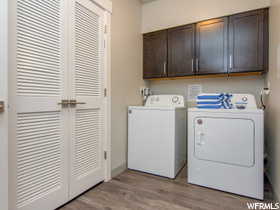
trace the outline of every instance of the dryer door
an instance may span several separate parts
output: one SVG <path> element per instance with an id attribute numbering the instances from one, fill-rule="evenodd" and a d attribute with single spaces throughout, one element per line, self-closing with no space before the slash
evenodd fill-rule
<path id="1" fill-rule="evenodd" d="M 195 145 L 194 152 L 197 159 L 228 164 L 229 164 L 247 167 L 252 167 L 254 164 L 254 141 L 255 126 L 253 121 L 249 119 L 223 118 L 219 118 L 199 117 L 194 119 L 195 131 Z"/>

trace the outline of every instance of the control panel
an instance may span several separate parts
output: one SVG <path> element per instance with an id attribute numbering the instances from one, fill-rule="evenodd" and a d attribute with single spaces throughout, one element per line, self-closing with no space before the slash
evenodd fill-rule
<path id="1" fill-rule="evenodd" d="M 180 95 L 153 95 L 149 96 L 146 102 L 145 106 L 150 107 L 185 107 L 184 97 Z"/>
<path id="2" fill-rule="evenodd" d="M 254 96 L 250 94 L 233 94 L 231 101 L 232 105 L 233 103 L 233 108 L 238 109 L 257 109 L 257 106 L 256 101 Z"/>

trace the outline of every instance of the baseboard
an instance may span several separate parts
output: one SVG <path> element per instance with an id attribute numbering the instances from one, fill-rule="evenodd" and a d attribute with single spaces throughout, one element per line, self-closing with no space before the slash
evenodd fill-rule
<path id="1" fill-rule="evenodd" d="M 269 181 L 272 187 L 273 193 L 273 197 L 275 201 L 280 202 L 280 196 L 277 191 L 279 189 L 275 189 L 277 188 L 273 185 L 272 179 L 269 173 L 266 171 L 265 174 Z"/>
<path id="2" fill-rule="evenodd" d="M 117 176 L 123 172 L 127 169 L 127 163 L 125 163 L 113 169 L 112 170 L 111 174 L 112 178 Z"/>

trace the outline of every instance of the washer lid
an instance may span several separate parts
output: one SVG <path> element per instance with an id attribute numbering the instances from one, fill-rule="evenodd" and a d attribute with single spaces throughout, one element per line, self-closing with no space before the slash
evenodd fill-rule
<path id="1" fill-rule="evenodd" d="M 143 106 L 129 106 L 128 108 L 129 110 L 133 109 L 142 110 L 165 110 L 172 111 L 180 109 L 186 109 L 186 107 L 171 107 L 155 106 L 151 107 Z"/>
<path id="2" fill-rule="evenodd" d="M 262 114 L 265 112 L 261 109 L 206 109 L 192 108 L 188 108 L 188 112 L 192 112 L 209 113 L 230 113 L 228 114 L 232 113 L 241 114 L 243 113 L 246 114 L 250 113 L 255 114 Z"/>

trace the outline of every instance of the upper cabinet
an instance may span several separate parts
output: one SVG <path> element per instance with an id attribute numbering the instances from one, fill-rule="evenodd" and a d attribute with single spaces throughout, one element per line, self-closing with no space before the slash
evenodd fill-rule
<path id="1" fill-rule="evenodd" d="M 268 44 L 267 33 L 267 9 L 264 9 L 231 16 L 230 18 L 229 31 L 229 72 L 241 72 L 262 71 L 266 70 L 267 66 L 267 48 Z"/>
<path id="2" fill-rule="evenodd" d="M 184 76 L 193 75 L 194 73 L 195 46 L 195 24 L 191 24 L 186 26 L 174 28 L 168 30 L 168 75 L 169 77 L 180 76 Z"/>
<path id="3" fill-rule="evenodd" d="M 167 31 L 165 30 L 163 31 L 162 31 L 151 33 L 144 35 L 143 40 L 143 56 L 144 54 L 143 65 L 144 70 L 143 73 L 143 77 L 146 79 L 151 78 L 155 78 L 166 77 L 167 75 Z"/>
<path id="4" fill-rule="evenodd" d="M 227 17 L 223 18 L 215 19 L 201 22 L 196 25 L 196 58 L 195 62 L 196 68 L 196 74 L 210 74 L 227 73 L 227 65 L 228 47 L 227 43 L 228 37 L 228 18 Z"/>
<path id="5" fill-rule="evenodd" d="M 267 72 L 268 52 L 268 9 L 260 9 L 226 17 L 217 18 L 201 22 L 150 33 L 144 35 L 144 70 L 143 77 L 147 79 L 167 77 L 177 77 L 201 75 L 226 74 L 224 75 L 251 72 L 258 73 Z"/>

